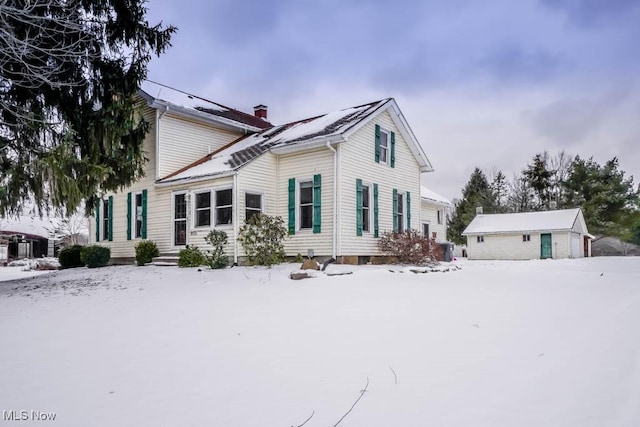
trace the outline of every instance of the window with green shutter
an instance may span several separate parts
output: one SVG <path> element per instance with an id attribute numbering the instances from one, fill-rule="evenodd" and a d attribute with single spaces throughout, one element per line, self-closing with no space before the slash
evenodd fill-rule
<path id="1" fill-rule="evenodd" d="M 411 203 L 410 196 L 410 192 L 407 191 L 406 194 L 406 208 L 407 226 L 407 230 L 411 229 L 411 216 L 410 201 Z"/>
<path id="2" fill-rule="evenodd" d="M 362 236 L 363 232 L 363 188 L 361 179 L 356 179 L 356 232 L 357 236 Z"/>
<path id="3" fill-rule="evenodd" d="M 375 162 L 378 163 L 380 162 L 380 127 L 377 123 L 375 126 Z"/>
<path id="4" fill-rule="evenodd" d="M 108 239 L 109 241 L 113 241 L 113 196 L 109 196 L 108 201 Z"/>
<path id="5" fill-rule="evenodd" d="M 141 235 L 142 239 L 146 239 L 147 237 L 147 191 L 145 188 L 142 192 L 142 226 Z"/>
<path id="6" fill-rule="evenodd" d="M 398 193 L 397 189 L 393 189 L 392 196 L 393 221 L 393 232 L 398 232 Z"/>
<path id="7" fill-rule="evenodd" d="M 321 233 L 321 174 L 315 174 L 313 180 L 313 233 Z"/>
<path id="8" fill-rule="evenodd" d="M 100 211 L 101 201 L 99 198 L 95 203 L 95 241 L 98 242 L 100 241 L 100 228 L 101 224 L 100 219 Z"/>
<path id="9" fill-rule="evenodd" d="M 374 183 L 373 186 L 373 201 L 374 221 L 373 225 L 374 229 L 374 236 L 375 238 L 379 237 L 378 213 L 378 184 Z"/>
<path id="10" fill-rule="evenodd" d="M 132 236 L 132 221 L 131 217 L 132 201 L 132 196 L 131 192 L 127 192 L 127 211 L 126 215 L 127 223 L 127 240 L 131 240 Z"/>
<path id="11" fill-rule="evenodd" d="M 295 178 L 290 178 L 288 182 L 288 231 L 290 235 L 295 235 L 295 194 L 296 182 Z"/>

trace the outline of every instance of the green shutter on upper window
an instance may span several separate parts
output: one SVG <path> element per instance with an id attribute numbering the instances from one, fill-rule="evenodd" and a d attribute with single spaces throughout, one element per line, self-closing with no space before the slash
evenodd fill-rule
<path id="1" fill-rule="evenodd" d="M 321 174 L 316 174 L 313 178 L 313 233 L 321 233 Z"/>
<path id="2" fill-rule="evenodd" d="M 411 212 L 410 203 L 411 201 L 410 196 L 410 192 L 406 191 L 406 209 L 407 225 L 406 229 L 408 230 L 411 229 Z"/>
<path id="3" fill-rule="evenodd" d="M 378 163 L 380 162 L 380 127 L 377 123 L 375 126 L 375 162 Z"/>
<path id="4" fill-rule="evenodd" d="M 393 189 L 393 195 L 392 199 L 393 205 L 393 232 L 398 232 L 398 193 L 397 189 Z"/>
<path id="5" fill-rule="evenodd" d="M 127 240 L 131 240 L 132 231 L 131 220 L 131 213 L 132 195 L 130 191 L 128 194 L 127 192 L 127 213 L 126 217 L 127 221 Z"/>
<path id="6" fill-rule="evenodd" d="M 363 198 L 362 179 L 356 179 L 356 228 L 357 236 L 363 236 Z"/>
<path id="7" fill-rule="evenodd" d="M 113 241 L 113 196 L 109 196 L 108 201 L 108 239 L 109 241 Z"/>
<path id="8" fill-rule="evenodd" d="M 145 189 L 143 190 L 142 191 L 142 218 L 141 235 L 142 239 L 146 239 L 147 237 L 147 190 Z"/>
<path id="9" fill-rule="evenodd" d="M 378 215 L 378 184 L 374 183 L 373 186 L 373 201 L 374 207 L 373 205 L 374 213 L 374 236 L 375 238 L 379 237 Z"/>
<path id="10" fill-rule="evenodd" d="M 96 221 L 95 222 L 96 226 L 95 235 L 95 240 L 96 242 L 100 241 L 100 199 L 97 199 L 95 205 L 95 217 Z"/>
<path id="11" fill-rule="evenodd" d="M 289 235 L 295 235 L 295 190 L 296 182 L 295 178 L 290 178 L 288 182 L 288 229 Z"/>
<path id="12" fill-rule="evenodd" d="M 395 133 L 393 132 L 391 132 L 391 140 L 390 145 L 391 143 L 390 152 L 391 150 L 390 159 L 390 165 L 393 169 L 395 166 Z"/>

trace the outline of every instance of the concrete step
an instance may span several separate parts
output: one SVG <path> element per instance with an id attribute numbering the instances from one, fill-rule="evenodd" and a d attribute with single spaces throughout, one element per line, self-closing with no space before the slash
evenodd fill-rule
<path id="1" fill-rule="evenodd" d="M 177 266 L 178 264 L 178 260 L 179 258 L 177 254 L 165 254 L 158 257 L 154 257 L 152 260 L 152 264 L 154 265 L 161 266 Z"/>

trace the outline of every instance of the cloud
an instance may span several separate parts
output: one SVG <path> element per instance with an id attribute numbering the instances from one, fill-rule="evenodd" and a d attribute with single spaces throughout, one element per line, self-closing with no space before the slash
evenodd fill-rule
<path id="1" fill-rule="evenodd" d="M 563 58 L 558 54 L 541 49 L 526 49 L 520 46 L 510 45 L 506 45 L 495 49 L 489 54 L 479 61 L 479 68 L 496 80 L 502 84 L 509 83 L 540 83 L 551 79 L 566 71 L 568 67 L 568 61 Z"/>
<path id="2" fill-rule="evenodd" d="M 634 22 L 633 16 L 637 17 L 640 10 L 640 2 L 637 0 L 540 0 L 541 4 L 551 9 L 565 13 L 570 22 L 584 29 L 595 28 L 600 28 L 611 25 L 616 25 L 623 21 L 630 20 Z"/>

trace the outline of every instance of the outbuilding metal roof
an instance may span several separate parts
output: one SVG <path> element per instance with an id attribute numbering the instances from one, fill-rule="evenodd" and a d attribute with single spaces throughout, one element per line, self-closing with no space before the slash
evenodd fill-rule
<path id="1" fill-rule="evenodd" d="M 475 217 L 467 227 L 462 234 L 464 235 L 475 234 L 510 233 L 545 231 L 571 230 L 582 211 L 577 207 L 576 209 L 571 209 L 535 212 L 496 214 L 480 214 Z"/>

